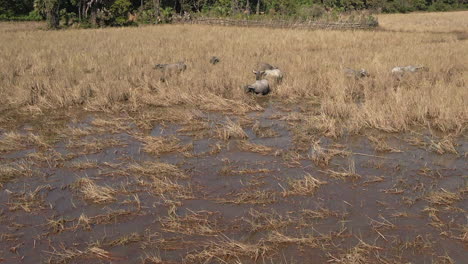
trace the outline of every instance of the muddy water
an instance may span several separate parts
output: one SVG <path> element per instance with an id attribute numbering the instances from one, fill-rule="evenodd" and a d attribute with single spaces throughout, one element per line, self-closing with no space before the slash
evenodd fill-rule
<path id="1" fill-rule="evenodd" d="M 408 145 L 404 140 L 404 135 L 386 135 L 388 144 L 402 151 L 397 153 L 376 152 L 366 136 L 345 136 L 339 139 L 320 138 L 322 148 L 338 148 L 352 154 L 333 157 L 327 166 L 317 166 L 310 157 L 313 150 L 306 145 L 306 151 L 298 151 L 293 139 L 294 135 L 291 128 L 296 125 L 276 118 L 287 113 L 265 101 L 265 111 L 247 114 L 250 121 L 243 125 L 249 142 L 270 147 L 278 151 L 263 155 L 238 148 L 239 139 L 222 140 L 215 136 L 214 130 L 227 119 L 224 115 L 217 113 L 204 113 L 202 117 L 209 125 L 208 136 L 199 137 L 178 132 L 182 124 L 157 124 L 149 131 L 140 131 L 132 125 L 133 130 L 109 134 L 94 134 L 77 138 L 64 138 L 53 145 L 65 158 L 55 162 L 31 162 L 28 153 L 45 151 L 34 147 L 2 154 L 1 163 L 8 164 L 29 162 L 33 176 L 20 176 L 4 185 L 0 190 L 0 262 L 9 263 L 67 262 L 74 263 L 150 263 L 148 256 L 157 256 L 165 263 L 192 262 L 185 256 L 227 241 L 235 241 L 246 244 L 266 244 L 271 250 L 260 256 L 226 255 L 208 259 L 208 263 L 323 263 L 345 258 L 348 262 L 361 259 L 361 263 L 444 263 L 449 258 L 458 263 L 464 263 L 467 256 L 467 209 L 466 194 L 468 163 L 463 155 L 468 149 L 466 137 L 459 140 L 457 150 L 461 155 L 446 154 L 440 155 L 417 146 Z M 121 173 L 131 164 L 155 161 L 178 165 L 190 178 L 176 181 L 191 191 L 185 198 L 169 193 L 161 195 L 144 186 L 130 173 Z M 189 154 L 175 151 L 157 156 L 144 152 L 142 143 L 134 137 L 136 132 L 156 137 L 178 137 L 181 145 L 194 144 Z M 191 224 L 179 230 L 169 230 L 161 224 L 169 216 L 185 217 L 196 212 L 209 213 L 208 222 L 214 232 L 207 234 L 192 234 L 196 224 Z M 85 200 L 76 185 L 76 180 L 87 176 L 98 185 L 111 187 L 116 190 L 114 201 L 98 204 Z M 306 173 L 326 183 L 317 188 L 315 193 L 307 195 L 287 195 L 290 179 L 301 179 Z M 88 152 L 69 147 L 70 141 L 91 140 L 103 141 L 113 139 L 124 142 Z M 434 191 L 455 193 L 459 198 L 442 205 L 429 204 L 428 197 Z M 269 226 L 267 221 L 258 220 L 262 226 L 255 229 L 248 223 L 254 221 L 253 212 L 270 214 L 270 220 L 284 220 L 285 225 Z M 316 243 L 272 241 L 271 236 L 275 231 L 293 238 L 316 237 Z M 330 176 L 330 170 L 341 172 L 348 170 L 353 162 L 357 179 L 338 179 Z M 259 126 L 276 132 L 273 137 L 258 137 L 252 127 L 256 121 Z M 14 207 L 22 202 L 18 197 L 35 191 L 42 187 L 31 199 L 29 207 Z M 319 211 L 325 209 L 330 213 L 320 218 L 306 217 L 304 210 Z M 362 256 L 349 254 L 361 242 L 370 245 Z M 87 128 L 94 116 L 88 116 L 69 125 Z M 98 165 L 87 168 L 73 168 L 72 164 L 92 161 Z M 86 252 L 92 246 L 108 251 L 104 256 Z M 78 219 L 82 214 L 93 220 L 86 227 Z M 132 234 L 135 239 L 119 243 L 114 241 Z M 287 153 L 298 153 L 302 158 L 288 159 Z M 218 143 L 222 150 L 209 153 L 210 149 Z M 236 200 L 243 195 L 252 195 L 246 200 Z M 259 193 L 267 194 L 267 198 L 252 196 Z M 431 217 L 429 207 L 437 212 Z M 206 258 L 193 262 L 205 262 Z M 234 121 L 241 117 L 231 116 Z"/>

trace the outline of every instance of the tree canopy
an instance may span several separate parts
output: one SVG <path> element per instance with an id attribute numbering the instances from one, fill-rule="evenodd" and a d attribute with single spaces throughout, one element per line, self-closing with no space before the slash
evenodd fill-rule
<path id="1" fill-rule="evenodd" d="M 357 10 L 370 9 L 388 13 L 397 12 L 426 11 L 446 11 L 456 9 L 464 9 L 468 7 L 468 0 L 0 0 L 0 19 L 13 19 L 17 18 L 37 20 L 47 18 L 51 27 L 56 27 L 59 19 L 63 19 L 67 23 L 72 20 L 91 25 L 127 25 L 132 19 L 132 14 L 142 23 L 155 23 L 167 21 L 173 14 L 188 12 L 203 13 L 207 15 L 222 16 L 229 16 L 255 14 L 260 15 L 301 17 L 314 18 L 320 17 L 324 12 L 343 12 Z"/>

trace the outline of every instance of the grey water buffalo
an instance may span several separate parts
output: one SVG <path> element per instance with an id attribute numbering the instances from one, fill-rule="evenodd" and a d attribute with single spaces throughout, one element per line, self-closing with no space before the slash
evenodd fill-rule
<path id="1" fill-rule="evenodd" d="M 257 71 L 262 72 L 260 71 L 273 70 L 278 68 L 267 63 L 260 63 L 257 68 Z"/>
<path id="2" fill-rule="evenodd" d="M 255 83 L 245 86 L 245 91 L 247 92 L 251 92 L 257 94 L 267 95 L 270 91 L 270 87 L 268 82 L 269 81 L 264 79 L 262 80 L 257 80 Z"/>
<path id="3" fill-rule="evenodd" d="M 392 74 L 402 74 L 406 72 L 412 72 L 427 71 L 428 69 L 427 67 L 423 66 L 413 66 L 409 65 L 411 66 L 395 67 L 391 70 Z"/>
<path id="4" fill-rule="evenodd" d="M 160 70 L 166 74 L 172 75 L 173 74 L 177 74 L 182 72 L 186 70 L 187 69 L 187 65 L 183 62 L 176 62 L 178 63 L 164 64 L 156 64 L 154 68 Z"/>
<path id="5" fill-rule="evenodd" d="M 256 71 L 253 72 L 263 72 L 262 75 L 266 78 L 273 81 L 275 83 L 281 83 L 283 78 L 283 74 L 281 70 L 277 67 L 267 63 L 260 63 L 258 66 Z"/>
<path id="6" fill-rule="evenodd" d="M 350 68 L 346 68 L 342 71 L 344 71 L 345 76 L 352 78 L 358 79 L 370 76 L 367 70 L 364 69 L 356 70 Z"/>
<path id="7" fill-rule="evenodd" d="M 212 58 L 211 56 L 210 63 L 214 65 L 220 62 L 220 59 L 218 57 L 214 56 Z"/>
<path id="8" fill-rule="evenodd" d="M 248 85 L 244 87 L 245 91 L 245 92 L 249 92 L 257 94 L 267 95 L 270 91 L 270 86 L 268 80 L 264 79 L 263 80 L 264 72 L 265 71 L 254 71 L 255 75 L 256 75 L 256 79 L 255 83 Z"/>
<path id="9" fill-rule="evenodd" d="M 164 64 L 156 64 L 154 68 L 159 70 L 164 74 L 160 77 L 160 81 L 165 82 L 172 76 L 180 74 L 186 70 L 187 69 L 187 65 L 183 62 L 176 62 L 178 63 Z"/>
<path id="10" fill-rule="evenodd" d="M 283 73 L 278 69 L 271 69 L 273 70 L 269 70 L 261 71 L 264 78 L 271 79 L 276 83 L 281 83 L 283 79 Z"/>

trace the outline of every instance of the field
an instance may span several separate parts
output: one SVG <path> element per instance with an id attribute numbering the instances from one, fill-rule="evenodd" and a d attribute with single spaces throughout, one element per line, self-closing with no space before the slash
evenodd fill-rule
<path id="1" fill-rule="evenodd" d="M 426 32 L 440 33 L 455 32 L 466 33 L 468 26 L 468 19 L 466 11 L 458 11 L 460 12 L 440 13 L 415 13 L 410 15 L 402 14 L 387 14 L 378 16 L 380 24 L 387 30 L 406 31 L 411 31 L 423 33 Z"/>
<path id="2" fill-rule="evenodd" d="M 240 263 L 464 263 L 468 246 L 467 200 L 468 188 L 468 106 L 468 39 L 467 12 L 436 13 L 379 16 L 380 29 L 369 31 L 316 31 L 188 25 L 171 25 L 81 30 L 44 31 L 38 23 L 0 23 L 0 169 L 0 263 Z M 246 94 L 243 87 L 256 79 L 252 72 L 260 62 L 268 62 L 280 68 L 286 75 L 282 83 L 273 85 L 271 94 L 265 96 Z M 184 61 L 188 67 L 182 74 L 164 77 L 154 64 Z M 394 66 L 423 65 L 429 70 L 396 76 L 390 72 Z M 362 79 L 348 78 L 342 73 L 345 67 L 368 70 L 370 76 Z M 216 66 L 209 63 L 211 56 L 218 56 L 221 61 Z"/>

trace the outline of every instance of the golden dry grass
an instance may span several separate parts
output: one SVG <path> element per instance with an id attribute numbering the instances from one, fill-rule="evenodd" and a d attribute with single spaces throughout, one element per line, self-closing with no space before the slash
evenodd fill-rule
<path id="1" fill-rule="evenodd" d="M 336 149 L 328 149 L 322 148 L 319 141 L 312 143 L 312 147 L 311 148 L 312 152 L 313 153 L 309 154 L 309 158 L 318 166 L 322 168 L 327 167 L 329 164 L 331 159 L 336 156 L 339 155 L 343 156 L 346 155 L 346 152 L 342 150 Z"/>
<path id="2" fill-rule="evenodd" d="M 165 204 L 170 206 L 174 210 L 180 203 L 177 199 L 185 199 L 191 197 L 192 190 L 190 185 L 183 185 L 178 183 L 177 180 L 185 180 L 190 178 L 185 172 L 174 165 L 166 163 L 150 161 L 145 162 L 130 164 L 127 169 L 123 170 L 119 169 L 110 172 L 110 174 L 130 176 L 137 180 L 137 185 L 147 188 L 152 193 L 159 196 L 163 199 Z M 138 196 L 135 196 L 134 199 L 138 206 L 140 202 Z"/>
<path id="3" fill-rule="evenodd" d="M 172 215 L 160 219 L 161 224 L 164 231 L 186 234 L 205 235 L 214 235 L 219 232 L 216 227 L 217 223 L 216 221 L 209 218 L 216 213 L 205 211 L 200 211 L 198 212 L 192 212 L 182 217 L 177 215 Z"/>
<path id="4" fill-rule="evenodd" d="M 138 242 L 142 240 L 143 240 L 144 237 L 141 235 L 137 233 L 130 233 L 132 234 L 122 236 L 113 240 L 110 241 L 104 244 L 107 246 L 112 246 L 110 247 L 125 245 L 132 243 Z"/>
<path id="5" fill-rule="evenodd" d="M 113 211 L 111 211 L 105 214 L 103 214 L 97 215 L 93 217 L 89 217 L 85 214 L 81 214 L 80 216 L 73 227 L 74 230 L 81 228 L 85 230 L 91 230 L 91 226 L 93 225 L 100 224 L 107 224 L 119 221 L 126 217 L 127 216 L 132 215 L 137 213 L 137 211 L 117 210 Z"/>
<path id="6" fill-rule="evenodd" d="M 285 102 L 317 102 L 317 108 L 312 115 L 304 114 L 310 128 L 332 137 L 341 136 L 345 131 L 358 132 L 365 128 L 375 128 L 390 132 L 408 130 L 414 125 L 429 125 L 434 129 L 447 133 L 461 134 L 466 128 L 468 113 L 465 103 L 468 99 L 468 92 L 466 88 L 468 55 L 465 40 L 459 37 L 459 33 L 433 34 L 434 26 L 428 22 L 418 26 L 422 33 L 410 33 L 379 31 L 314 31 L 206 26 L 202 25 L 170 25 L 133 28 L 115 28 L 83 30 L 42 31 L 4 30 L 0 42 L 0 64 L 9 66 L 0 70 L 1 110 L 26 110 L 30 113 L 43 113 L 47 109 L 54 109 L 75 105 L 87 110 L 116 111 L 124 109 L 138 111 L 147 106 L 185 106 L 201 110 L 221 111 L 240 114 L 261 108 L 254 96 L 246 95 L 241 86 L 251 83 L 254 77 L 251 71 L 258 62 L 266 61 L 278 66 L 285 72 L 284 82 L 274 87 L 270 96 Z M 413 21 L 436 21 L 432 23 L 446 24 L 453 30 L 466 30 L 466 12 L 382 16 L 380 20 L 384 28 L 402 17 L 409 19 L 404 25 L 410 29 Z M 159 81 L 161 73 L 153 69 L 154 64 L 174 62 L 184 59 L 188 67 L 187 71 L 164 82 Z M 395 66 L 415 65 L 427 65 L 429 72 L 394 78 L 389 71 Z M 343 67 L 366 68 L 372 76 L 363 81 L 348 80 L 342 72 Z M 211 55 L 219 56 L 222 62 L 214 66 L 208 63 Z M 356 102 L 353 93 L 358 89 L 360 96 Z M 1 24 L 1 28 L 16 27 L 11 24 Z"/>
<path id="7" fill-rule="evenodd" d="M 248 258 L 256 261 L 266 255 L 271 249 L 270 247 L 261 242 L 254 244 L 245 243 L 238 241 L 233 240 L 226 237 L 219 241 L 210 243 L 206 248 L 199 252 L 190 253 L 186 256 L 184 260 L 188 263 L 209 263 L 215 260 L 219 261 L 222 263 L 231 263 L 233 261 L 236 261 L 232 263 L 241 263 L 241 257 Z M 226 261 L 231 260 L 230 262 Z"/>
<path id="8" fill-rule="evenodd" d="M 86 160 L 82 161 L 76 161 L 71 163 L 69 167 L 74 169 L 83 170 L 87 169 L 96 168 L 98 167 L 98 165 L 97 161 L 89 160 Z"/>
<path id="9" fill-rule="evenodd" d="M 3 185 L 3 184 L 22 176 L 32 176 L 33 172 L 31 168 L 31 165 L 27 163 L 13 163 L 11 164 L 4 164 L 0 165 L 0 187 L 4 186 Z"/>
<path id="10" fill-rule="evenodd" d="M 410 15 L 406 14 L 382 14 L 378 16 L 379 24 L 382 28 L 390 30 L 424 32 L 438 32 L 467 31 L 468 27 L 468 11 L 458 11 L 454 12 L 447 12 L 443 13 L 439 12 L 429 13 L 411 13 Z"/>
<path id="11" fill-rule="evenodd" d="M 245 139 L 249 137 L 248 136 L 244 130 L 239 122 L 235 122 L 230 119 L 231 118 L 226 118 L 226 119 L 225 123 L 218 127 L 216 131 L 217 137 L 221 139 L 226 140 L 233 138 L 241 139 Z"/>
<path id="12" fill-rule="evenodd" d="M 146 152 L 158 156 L 164 153 L 177 152 L 182 153 L 186 153 L 193 150 L 193 144 L 180 145 L 180 141 L 177 137 L 173 136 L 166 137 L 160 136 L 136 136 L 137 139 L 143 143 L 142 149 Z"/>
<path id="13" fill-rule="evenodd" d="M 461 198 L 460 194 L 441 189 L 440 191 L 434 191 L 429 193 L 425 198 L 427 201 L 433 205 L 450 205 L 457 201 L 461 200 Z"/>
<path id="14" fill-rule="evenodd" d="M 337 171 L 329 169 L 326 171 L 330 177 L 335 178 L 333 179 L 350 180 L 356 180 L 362 178 L 360 177 L 362 176 L 357 173 L 356 172 L 354 159 L 350 158 L 348 160 L 348 169 L 343 169 L 343 171 Z"/>
<path id="15" fill-rule="evenodd" d="M 431 207 L 425 207 L 422 211 L 422 212 L 427 213 L 430 220 L 429 225 L 433 227 L 437 228 L 441 230 L 442 229 L 446 226 L 446 223 L 445 223 L 440 219 L 439 214 L 439 210 L 435 208 Z"/>
<path id="16" fill-rule="evenodd" d="M 333 212 L 325 208 L 318 208 L 317 210 L 313 210 L 305 209 L 301 211 L 301 216 L 302 214 L 303 219 L 307 220 L 314 219 L 324 219 L 330 216 L 338 216 L 339 214 L 335 212 Z"/>
<path id="17" fill-rule="evenodd" d="M 90 258 L 99 259 L 105 261 L 110 261 L 120 259 L 113 256 L 107 251 L 95 246 L 91 246 L 83 250 L 79 250 L 75 248 L 66 248 L 62 247 L 61 249 L 55 249 L 51 252 L 47 252 L 50 256 L 48 263 L 68 263 L 78 258 L 85 258 L 83 257 Z"/>
<path id="18" fill-rule="evenodd" d="M 291 237 L 285 234 L 281 233 L 277 231 L 274 231 L 268 236 L 267 241 L 274 244 L 294 244 L 301 245 L 313 248 L 318 247 L 319 245 L 316 237 L 309 235 L 301 237 Z"/>
<path id="19" fill-rule="evenodd" d="M 34 191 L 27 192 L 17 193 L 12 194 L 11 199 L 9 203 L 9 210 L 13 211 L 16 210 L 23 210 L 29 213 L 35 210 L 39 210 L 45 208 L 45 205 L 43 191 L 49 191 L 53 188 L 49 185 L 42 185 L 37 187 Z"/>
<path id="20" fill-rule="evenodd" d="M 431 140 L 429 147 L 429 149 L 439 154 L 450 153 L 457 155 L 459 155 L 458 151 L 456 149 L 456 142 L 455 144 L 453 138 L 449 137 L 444 137 L 437 142 L 437 140 Z"/>
<path id="21" fill-rule="evenodd" d="M 166 163 L 146 161 L 141 164 L 131 164 L 128 169 L 129 174 L 145 175 L 152 177 L 167 177 L 179 179 L 187 179 L 188 177 L 184 172 L 174 165 Z"/>
<path id="22" fill-rule="evenodd" d="M 34 145 L 41 149 L 45 149 L 50 147 L 45 141 L 44 137 L 30 133 L 26 134 L 22 134 L 15 131 L 11 131 L 3 134 L 3 135 L 0 139 L 0 153 L 5 152 L 20 150 L 32 145 Z"/>
<path id="23" fill-rule="evenodd" d="M 275 202 L 276 201 L 276 197 L 274 192 L 268 191 L 261 191 L 258 190 L 254 191 L 245 191 L 235 194 L 233 198 L 227 198 L 229 199 L 223 198 L 219 199 L 219 202 L 225 203 L 240 204 L 270 204 Z"/>
<path id="24" fill-rule="evenodd" d="M 242 218 L 249 226 L 249 230 L 252 232 L 257 232 L 263 230 L 277 230 L 285 227 L 295 222 L 290 217 L 284 217 L 275 212 L 267 213 L 258 211 L 254 209 L 250 209 L 248 218 Z"/>
<path id="25" fill-rule="evenodd" d="M 26 31 L 34 31 L 46 29 L 46 24 L 42 22 L 1 22 L 0 25 L 0 33 L 4 33 Z"/>
<path id="26" fill-rule="evenodd" d="M 301 179 L 289 179 L 288 182 L 289 188 L 288 190 L 284 190 L 283 195 L 283 196 L 294 195 L 313 195 L 316 191 L 321 185 L 327 184 L 327 182 L 325 181 L 321 181 L 315 178 L 311 175 L 307 173 L 308 174 L 304 175 Z"/>
<path id="27" fill-rule="evenodd" d="M 361 240 L 358 245 L 357 245 L 351 249 L 346 253 L 337 258 L 329 254 L 330 258 L 329 263 L 344 263 L 355 264 L 376 263 L 375 259 L 372 255 L 376 254 L 376 251 L 382 250 L 384 249 L 379 247 L 370 245 L 366 243 Z"/>
<path id="28" fill-rule="evenodd" d="M 75 188 L 77 188 L 83 195 L 84 199 L 90 202 L 95 203 L 106 203 L 111 202 L 116 200 L 115 196 L 116 190 L 108 186 L 101 186 L 96 184 L 92 179 L 83 177 L 78 180 L 74 183 Z"/>
<path id="29" fill-rule="evenodd" d="M 256 136 L 260 138 L 269 138 L 276 137 L 280 134 L 273 129 L 269 127 L 265 127 L 260 125 L 258 121 L 256 121 L 252 127 L 252 129 Z"/>
<path id="30" fill-rule="evenodd" d="M 386 138 L 373 136 L 371 135 L 372 136 L 368 136 L 369 141 L 371 142 L 374 147 L 375 151 L 380 152 L 401 152 L 401 150 L 396 149 L 390 146 L 385 140 L 385 139 Z"/>
<path id="31" fill-rule="evenodd" d="M 246 140 L 242 141 L 241 140 L 238 144 L 239 149 L 240 149 L 243 151 L 258 153 L 263 155 L 267 155 L 272 154 L 275 150 L 274 148 L 263 145 L 252 143 Z"/>
<path id="32" fill-rule="evenodd" d="M 84 154 L 89 154 L 101 152 L 105 148 L 121 146 L 125 146 L 128 144 L 123 141 L 115 138 L 104 138 L 106 139 L 98 138 L 89 138 L 85 140 L 69 140 L 69 141 L 67 145 L 68 148 L 78 150 L 77 152 Z"/>
<path id="33" fill-rule="evenodd" d="M 0 140 L 0 152 L 7 152 L 24 148 L 26 142 L 25 137 L 25 136 L 20 134 L 16 132 L 6 132 Z"/>

